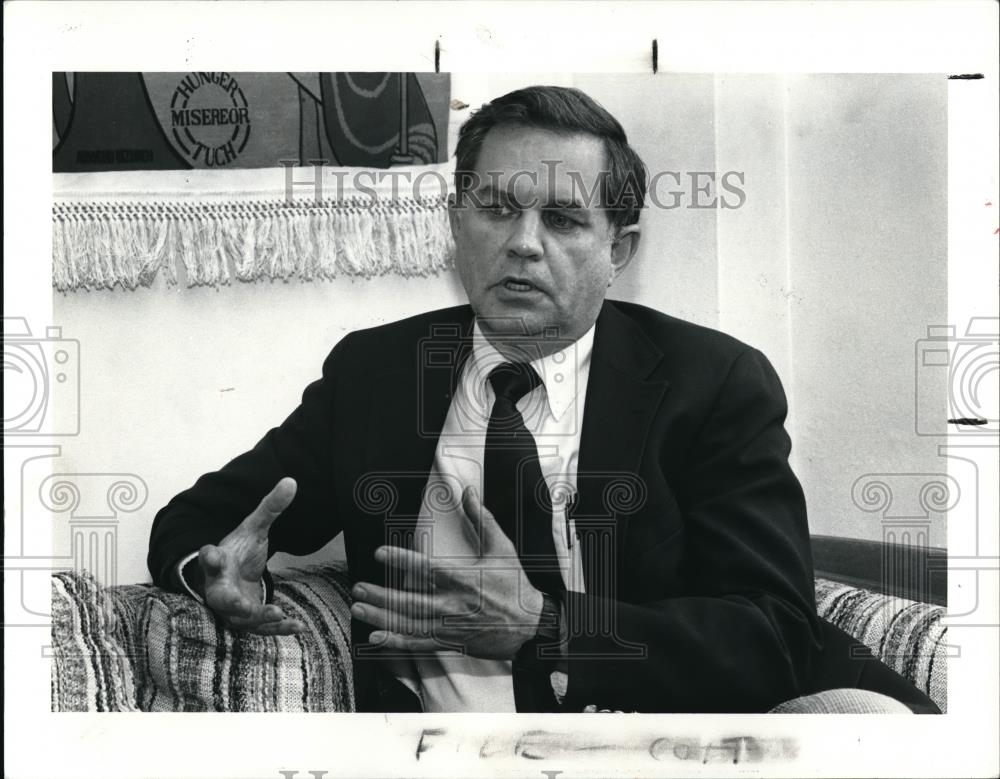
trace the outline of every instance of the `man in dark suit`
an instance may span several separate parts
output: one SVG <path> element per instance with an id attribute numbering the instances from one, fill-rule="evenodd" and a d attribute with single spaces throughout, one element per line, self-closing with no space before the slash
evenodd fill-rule
<path id="1" fill-rule="evenodd" d="M 292 415 L 244 454 L 174 498 L 155 518 L 148 562 L 157 584 L 191 591 L 233 627 L 269 634 L 293 633 L 301 627 L 270 603 L 266 559 L 276 551 L 309 554 L 343 531 L 355 602 L 352 608 L 356 700 L 361 711 L 580 711 L 589 706 L 630 711 L 761 711 L 824 686 L 814 678 L 828 628 L 816 616 L 805 499 L 788 462 L 785 397 L 775 372 L 761 352 L 720 333 L 633 304 L 604 300 L 609 285 L 636 253 L 646 172 L 616 119 L 578 90 L 538 86 L 498 98 L 473 115 L 460 132 L 451 216 L 458 271 L 471 304 L 351 334 L 338 343 Z"/>

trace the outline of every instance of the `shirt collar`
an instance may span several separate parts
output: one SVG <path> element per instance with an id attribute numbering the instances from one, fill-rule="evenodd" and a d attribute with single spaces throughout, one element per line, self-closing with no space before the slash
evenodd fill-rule
<path id="1" fill-rule="evenodd" d="M 592 355 L 596 323 L 578 339 L 557 352 L 529 361 L 541 379 L 550 412 L 555 420 L 559 421 L 576 399 Z M 476 397 L 484 397 L 490 371 L 499 364 L 509 361 L 485 338 L 477 318 L 473 331 L 473 351 L 470 359 L 474 364 L 474 370 L 466 372 L 478 386 L 471 387 Z"/>

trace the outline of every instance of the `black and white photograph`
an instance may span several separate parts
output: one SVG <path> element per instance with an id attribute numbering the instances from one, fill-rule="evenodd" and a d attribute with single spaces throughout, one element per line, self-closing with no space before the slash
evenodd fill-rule
<path id="1" fill-rule="evenodd" d="M 5 89 L 17 88 L 12 61 L 33 89 L 22 111 L 6 111 L 4 376 L 5 660 L 9 776 L 548 776 L 987 776 L 996 774 L 1000 424 L 996 5 L 981 3 L 673 4 L 27 3 L 5 5 L 5 25 L 43 43 L 7 45 Z M 277 44 L 253 54 L 245 43 L 270 31 Z M 685 28 L 704 37 L 705 51 L 679 40 Z M 780 17 L 801 31 L 780 35 L 770 23 Z"/>

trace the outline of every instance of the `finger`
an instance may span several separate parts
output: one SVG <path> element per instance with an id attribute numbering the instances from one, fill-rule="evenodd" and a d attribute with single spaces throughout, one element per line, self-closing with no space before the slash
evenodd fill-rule
<path id="1" fill-rule="evenodd" d="M 472 524 L 473 529 L 480 542 L 480 557 L 509 541 L 492 514 L 484 505 L 477 489 L 471 485 L 464 489 L 462 501 L 464 512 Z"/>
<path id="2" fill-rule="evenodd" d="M 280 635 L 305 631 L 305 624 L 300 620 L 289 617 L 278 608 L 277 612 L 269 611 L 253 618 L 229 618 L 224 620 L 228 627 L 236 631 L 256 633 L 267 635 Z"/>
<path id="3" fill-rule="evenodd" d="M 290 505 L 295 496 L 297 489 L 297 485 L 294 479 L 290 477 L 285 477 L 280 480 L 271 491 L 262 500 L 256 509 L 249 515 L 245 521 L 251 528 L 259 533 L 266 534 L 276 518 Z"/>
<path id="4" fill-rule="evenodd" d="M 252 629 L 252 632 L 261 635 L 292 635 L 304 632 L 306 626 L 301 622 L 294 619 L 285 619 L 275 622 L 264 623 Z"/>
<path id="5" fill-rule="evenodd" d="M 374 627 L 408 636 L 427 637 L 433 634 L 433 621 L 428 618 L 415 618 L 411 616 L 392 612 L 386 609 L 361 603 L 354 603 L 351 608 L 352 616 Z"/>
<path id="6" fill-rule="evenodd" d="M 220 616 L 228 620 L 249 620 L 253 617 L 255 605 L 238 592 L 206 598 L 208 605 Z"/>
<path id="7" fill-rule="evenodd" d="M 203 572 L 206 577 L 210 577 L 219 576 L 223 572 L 225 560 L 225 554 L 220 548 L 214 545 L 205 545 L 199 551 L 198 556 L 198 560 Z"/>
<path id="8" fill-rule="evenodd" d="M 239 620 L 224 620 L 225 627 L 236 634 L 283 635 L 304 631 L 304 626 L 300 621 L 288 618 L 284 619 L 262 622 Z"/>
<path id="9" fill-rule="evenodd" d="M 354 585 L 352 589 L 351 594 L 355 601 L 367 603 L 375 606 L 384 607 L 389 600 L 388 589 L 377 585 L 365 582 L 361 582 Z"/>
<path id="10" fill-rule="evenodd" d="M 375 559 L 381 563 L 415 575 L 418 581 L 427 582 L 431 567 L 429 556 L 409 549 L 392 546 L 381 546 L 375 550 Z"/>
<path id="11" fill-rule="evenodd" d="M 352 590 L 352 595 L 357 603 L 362 607 L 369 606 L 381 609 L 389 614 L 400 618 L 412 620 L 418 623 L 432 618 L 435 613 L 435 601 L 429 594 L 408 590 L 389 589 L 365 582 L 356 584 Z"/>
<path id="12" fill-rule="evenodd" d="M 262 604 L 260 594 L 251 595 L 225 579 L 219 579 L 210 587 L 206 587 L 205 599 L 208 606 L 220 616 L 244 619 L 256 619 L 262 621 L 271 621 L 281 618 L 282 614 L 281 610 L 276 604 Z"/>
<path id="13" fill-rule="evenodd" d="M 277 606 L 272 604 L 264 606 L 258 605 L 251 607 L 249 613 L 245 612 L 239 615 L 234 615 L 230 617 L 230 621 L 243 627 L 279 621 L 286 618 L 284 612 Z"/>
<path id="14" fill-rule="evenodd" d="M 382 608 L 355 602 L 351 607 L 351 613 L 353 617 L 370 625 L 383 628 L 387 627 L 389 623 L 388 613 Z M 408 633 L 409 631 L 404 629 L 402 625 L 398 624 L 393 626 L 398 630 L 402 630 Z"/>
<path id="15" fill-rule="evenodd" d="M 265 606 L 258 606 L 253 609 L 252 613 L 246 616 L 230 616 L 226 618 L 227 623 L 236 628 L 253 630 L 265 624 L 282 622 L 291 619 L 277 605 L 272 604 Z"/>
<path id="16" fill-rule="evenodd" d="M 373 644 L 379 645 L 383 648 L 402 651 L 430 652 L 446 648 L 453 649 L 454 645 L 428 638 L 420 638 L 402 635 L 394 632 L 378 630 L 371 633 L 368 641 Z"/>

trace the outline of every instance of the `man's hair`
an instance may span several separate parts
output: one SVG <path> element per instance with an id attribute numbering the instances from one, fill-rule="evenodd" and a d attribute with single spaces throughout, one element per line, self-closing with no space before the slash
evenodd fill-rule
<path id="1" fill-rule="evenodd" d="M 576 88 L 550 86 L 533 86 L 511 92 L 485 104 L 461 125 L 456 151 L 455 184 L 459 197 L 472 178 L 483 143 L 490 130 L 500 126 L 538 128 L 566 134 L 583 133 L 599 137 L 604 145 L 607 168 L 601 177 L 600 197 L 612 226 L 616 229 L 637 223 L 645 201 L 646 187 L 646 166 L 628 142 L 625 131 L 617 119 L 591 97 Z"/>

